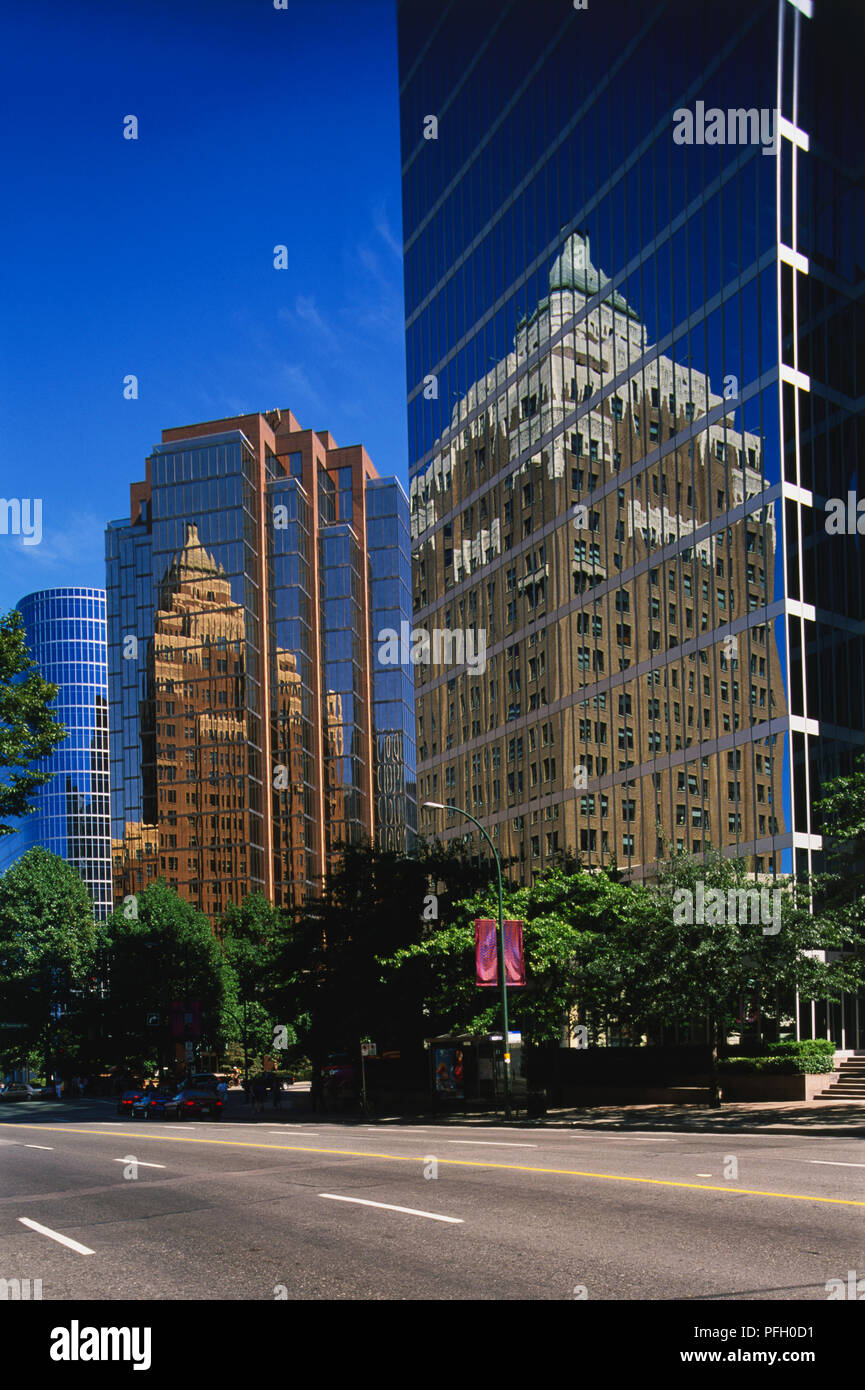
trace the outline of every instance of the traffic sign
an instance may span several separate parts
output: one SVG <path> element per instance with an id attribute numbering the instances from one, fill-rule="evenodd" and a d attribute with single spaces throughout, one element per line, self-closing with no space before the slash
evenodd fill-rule
<path id="1" fill-rule="evenodd" d="M 361 1055 L 364 1057 L 377 1057 L 377 1045 L 372 1042 L 363 1042 L 361 1045 Z"/>

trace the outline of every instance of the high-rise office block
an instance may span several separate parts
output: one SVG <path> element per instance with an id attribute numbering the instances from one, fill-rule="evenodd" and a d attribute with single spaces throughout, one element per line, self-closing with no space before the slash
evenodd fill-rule
<path id="1" fill-rule="evenodd" d="M 419 798 L 453 803 L 477 814 L 524 879 L 571 851 L 589 866 L 616 863 L 633 877 L 652 876 L 668 846 L 698 853 L 715 844 L 763 874 L 816 867 L 822 840 L 812 804 L 827 779 L 850 767 L 865 743 L 865 609 L 859 536 L 827 532 L 827 502 L 861 486 L 865 224 L 861 188 L 861 15 L 840 0 L 733 0 L 716 9 L 680 3 L 572 6 L 528 1 L 434 5 L 402 0 L 399 17 L 414 621 L 423 630 L 485 633 L 484 662 L 417 665 Z M 464 835 L 465 823 L 422 813 L 421 830 Z M 832 1022 L 839 1037 L 857 1032 L 848 1012 Z"/>
<path id="2" fill-rule="evenodd" d="M 39 845 L 62 858 L 77 871 L 90 894 L 96 919 L 106 919 L 112 908 L 108 746 L 108 702 L 105 592 L 93 588 L 62 587 L 30 593 L 16 605 L 23 617 L 27 645 L 43 677 L 59 688 L 52 709 L 68 734 L 49 757 L 36 760 L 35 770 L 52 772 L 52 779 L 35 792 L 32 813 L 16 822 L 17 831 L 0 839 L 0 870 L 5 870 L 28 849 Z"/>
<path id="3" fill-rule="evenodd" d="M 395 613 L 407 616 L 409 589 L 408 502 L 397 481 L 378 477 L 362 446 L 338 448 L 329 433 L 303 430 L 287 410 L 165 431 L 148 462 L 145 482 L 132 484 L 132 518 L 110 524 L 107 533 L 110 697 L 116 720 L 112 752 L 115 893 L 126 897 L 161 876 L 212 917 L 256 889 L 285 907 L 298 907 L 316 892 L 345 845 L 367 839 L 402 850 L 412 841 L 416 824 L 412 690 L 407 673 L 387 671 L 377 663 L 375 633 Z"/>

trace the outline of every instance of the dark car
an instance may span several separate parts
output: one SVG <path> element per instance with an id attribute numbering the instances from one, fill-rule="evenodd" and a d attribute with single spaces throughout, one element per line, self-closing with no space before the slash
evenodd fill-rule
<path id="1" fill-rule="evenodd" d="M 171 1090 L 159 1089 L 153 1089 L 142 1093 L 132 1106 L 132 1115 L 136 1118 L 158 1118 L 164 1115 L 166 1103 L 170 1103 L 174 1098 L 175 1092 Z"/>
<path id="2" fill-rule="evenodd" d="M 214 1073 L 198 1073 L 192 1075 L 189 1079 L 188 1085 L 190 1089 L 213 1091 L 215 1092 L 219 1083 L 219 1079 Z"/>
<path id="3" fill-rule="evenodd" d="M 141 1089 L 130 1089 L 123 1092 L 118 1100 L 117 1109 L 117 1113 L 123 1115 L 131 1115 L 134 1104 L 141 1099 L 144 1093 Z"/>
<path id="4" fill-rule="evenodd" d="M 199 1115 L 206 1115 L 220 1121 L 223 1111 L 223 1100 L 213 1090 L 184 1087 L 174 1096 L 163 1103 L 162 1112 L 166 1117 L 172 1116 L 178 1119 Z"/>

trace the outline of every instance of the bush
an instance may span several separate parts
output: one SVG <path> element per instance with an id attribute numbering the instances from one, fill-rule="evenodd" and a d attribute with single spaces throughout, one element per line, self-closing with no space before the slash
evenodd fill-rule
<path id="1" fill-rule="evenodd" d="M 720 1059 L 718 1068 L 730 1074 L 754 1074 L 769 1073 L 784 1075 L 804 1074 L 808 1075 L 827 1074 L 835 1070 L 832 1056 L 820 1051 L 816 1051 L 799 1056 L 778 1056 Z"/>
<path id="2" fill-rule="evenodd" d="M 833 1057 L 835 1050 L 835 1044 L 831 1040 L 823 1039 L 814 1039 L 812 1040 L 788 1041 L 770 1044 L 768 1048 L 769 1054 L 773 1056 L 794 1057 L 817 1055 Z"/>

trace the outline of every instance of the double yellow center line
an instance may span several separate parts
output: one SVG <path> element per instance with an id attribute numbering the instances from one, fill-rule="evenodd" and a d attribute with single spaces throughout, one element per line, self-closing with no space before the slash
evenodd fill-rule
<path id="1" fill-rule="evenodd" d="M 748 1195 L 770 1198 L 811 1202 L 852 1207 L 865 1207 L 865 1201 L 741 1188 L 727 1185 L 698 1184 L 633 1176 L 535 1166 L 498 1163 L 477 1159 L 436 1158 L 439 1165 L 458 1166 L 544 1175 L 568 1176 L 677 1189 L 717 1192 L 733 1195 Z M 229 1147 L 240 1147 L 282 1152 L 309 1153 L 332 1156 L 345 1156 L 405 1163 L 425 1163 L 429 1156 L 401 1155 L 364 1151 L 345 1150 L 305 1145 L 272 1144 L 226 1139 L 208 1139 L 186 1135 L 150 1135 L 142 1128 L 131 1132 L 112 1130 L 94 1130 L 65 1126 L 29 1125 L 0 1122 L 0 1127 L 15 1129 L 35 1129 L 57 1133 L 91 1135 L 102 1138 L 125 1137 L 154 1142 L 170 1142 Z"/>

